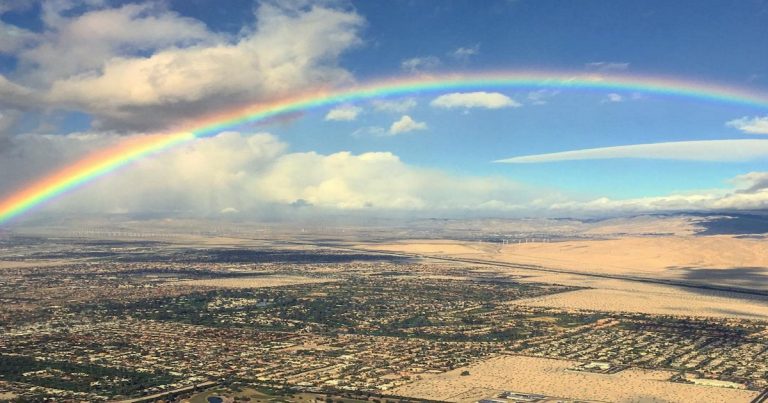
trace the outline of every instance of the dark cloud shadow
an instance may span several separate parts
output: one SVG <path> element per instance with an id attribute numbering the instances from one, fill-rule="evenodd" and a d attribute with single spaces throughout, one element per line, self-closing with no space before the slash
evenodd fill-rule
<path id="1" fill-rule="evenodd" d="M 697 235 L 731 235 L 754 234 L 768 234 L 768 216 L 757 214 L 729 214 L 726 216 L 711 218 L 699 223 L 705 229 L 698 232 Z"/>
<path id="2" fill-rule="evenodd" d="M 679 274 L 684 282 L 702 286 L 704 288 L 690 288 L 690 290 L 701 294 L 721 296 L 723 293 L 732 298 L 741 298 L 757 300 L 768 302 L 768 268 L 760 267 L 709 268 L 681 267 L 669 267 Z M 754 294 L 739 292 L 741 290 L 753 290 Z M 705 288 L 708 286 L 717 286 L 716 290 Z M 734 292 L 728 292 L 731 287 Z"/>

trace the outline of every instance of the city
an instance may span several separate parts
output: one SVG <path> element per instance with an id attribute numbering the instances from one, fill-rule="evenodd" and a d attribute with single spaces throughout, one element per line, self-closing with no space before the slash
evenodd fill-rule
<path id="1" fill-rule="evenodd" d="M 144 395 L 181 400 L 217 387 L 217 391 L 247 387 L 315 394 L 366 393 L 373 398 L 405 399 L 411 383 L 500 356 L 544 357 L 575 362 L 569 370 L 614 374 L 634 368 L 673 371 L 668 382 L 759 392 L 768 388 L 768 321 L 602 312 L 529 306 L 515 301 L 578 291 L 581 287 L 540 283 L 499 268 L 323 247 L 195 248 L 169 244 L 128 241 L 101 242 L 84 239 L 60 239 L 54 243 L 41 243 L 35 238 L 8 237 L 2 258 L 10 263 L 48 261 L 46 266 L 4 267 L 0 274 L 3 330 L 0 345 L 3 354 L 0 392 L 17 400 L 60 399 L 139 401 Z M 165 255 L 153 252 L 162 247 Z"/>

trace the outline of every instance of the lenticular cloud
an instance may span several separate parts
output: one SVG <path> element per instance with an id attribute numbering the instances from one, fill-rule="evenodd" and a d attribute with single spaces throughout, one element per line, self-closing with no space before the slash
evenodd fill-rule
<path id="1" fill-rule="evenodd" d="M 613 159 L 626 158 L 701 161 L 728 162 L 740 162 L 768 158 L 768 140 L 741 139 L 733 140 L 714 140 L 670 142 L 630 145 L 596 148 L 541 154 L 521 156 L 498 160 L 494 162 L 519 164 L 528 163 L 539 163 L 580 160 Z"/>

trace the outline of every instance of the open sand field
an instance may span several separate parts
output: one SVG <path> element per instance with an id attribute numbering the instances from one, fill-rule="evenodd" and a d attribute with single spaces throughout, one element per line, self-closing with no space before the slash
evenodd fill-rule
<path id="1" fill-rule="evenodd" d="M 362 248 L 523 264 L 566 270 L 573 273 L 556 273 L 505 267 L 487 267 L 501 274 L 527 276 L 519 281 L 551 283 L 592 288 L 583 290 L 511 302 L 526 305 L 617 312 L 632 312 L 713 317 L 736 317 L 768 320 L 768 298 L 759 296 L 585 276 L 575 273 L 591 273 L 673 280 L 691 283 L 768 290 L 768 245 L 763 239 L 750 239 L 727 236 L 674 236 L 632 237 L 602 240 L 586 240 L 546 243 L 528 243 L 507 245 L 456 241 L 407 241 L 383 244 L 361 245 Z"/>
<path id="2" fill-rule="evenodd" d="M 668 382 L 673 372 L 636 369 L 628 369 L 615 374 L 604 374 L 570 371 L 577 363 L 572 361 L 520 356 L 499 356 L 468 366 L 413 382 L 395 389 L 390 392 L 399 395 L 457 402 L 473 402 L 503 391 L 544 394 L 548 396 L 611 402 L 748 402 L 758 395 L 752 391 Z M 470 372 L 466 377 L 459 374 L 466 370 Z"/>
<path id="3" fill-rule="evenodd" d="M 446 240 L 447 241 L 431 240 L 414 240 L 395 243 L 389 243 L 357 245 L 357 247 L 361 247 L 372 250 L 404 252 L 406 253 L 425 254 L 466 255 L 476 255 L 488 253 L 480 243 L 471 243 Z"/>
<path id="4" fill-rule="evenodd" d="M 69 264 L 76 262 L 73 260 L 25 260 L 23 261 L 0 261 L 0 269 L 26 268 L 31 267 L 50 267 Z"/>
<path id="5" fill-rule="evenodd" d="M 0 392 L 0 401 L 10 401 L 17 398 L 18 396 L 17 394 L 10 392 Z"/>
<path id="6" fill-rule="evenodd" d="M 604 220 L 598 222 L 581 231 L 582 234 L 588 235 L 611 236 L 656 235 L 673 235 L 677 236 L 690 235 L 694 235 L 703 228 L 699 223 L 703 220 L 697 217 L 685 216 L 659 217 L 660 216 L 639 216 L 635 217 L 622 217 Z M 581 225 L 587 225 L 585 222 Z"/>
<path id="7" fill-rule="evenodd" d="M 660 274 L 676 277 L 682 269 L 689 268 L 729 269 L 734 268 L 768 268 L 768 246 L 765 240 L 738 238 L 727 236 L 687 237 L 668 237 L 632 237 L 616 239 L 575 241 L 548 243 L 535 243 L 504 245 L 496 258 L 500 260 L 543 265 L 550 267 L 624 274 Z"/>
<path id="8" fill-rule="evenodd" d="M 471 258 L 479 258 L 580 271 L 637 275 L 648 274 L 678 277 L 688 269 L 768 268 L 768 245 L 765 240 L 740 238 L 728 236 L 662 236 L 658 237 L 629 237 L 601 240 L 581 240 L 557 242 L 537 242 L 505 245 L 497 244 L 456 241 L 411 241 L 395 243 L 362 245 L 365 249 L 370 249 L 422 254 L 437 254 Z"/>
<path id="9" fill-rule="evenodd" d="M 187 285 L 191 285 L 220 288 L 259 288 L 276 287 L 289 285 L 304 284 L 324 283 L 336 281 L 332 279 L 325 279 L 297 276 L 255 276 L 252 277 L 215 279 L 195 280 L 185 281 L 181 284 Z M 178 281 L 172 284 L 180 284 Z"/>
<path id="10" fill-rule="evenodd" d="M 580 281 L 576 278 L 566 279 L 562 276 L 551 276 L 548 282 L 564 283 L 568 285 L 592 286 L 596 288 L 562 293 L 539 297 L 513 301 L 509 303 L 519 305 L 613 312 L 626 312 L 665 315 L 674 315 L 729 318 L 737 317 L 747 319 L 768 320 L 768 299 L 754 298 L 746 298 L 737 294 L 711 291 L 694 291 L 684 288 L 651 284 L 631 283 L 619 280 L 597 279 L 588 282 Z M 524 281 L 544 280 L 544 278 L 526 278 Z"/>

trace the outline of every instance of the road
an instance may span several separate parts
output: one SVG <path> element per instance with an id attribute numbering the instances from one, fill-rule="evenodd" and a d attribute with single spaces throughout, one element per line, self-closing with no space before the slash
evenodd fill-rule
<path id="1" fill-rule="evenodd" d="M 193 391 L 197 388 L 197 390 L 203 390 L 217 385 L 219 383 L 212 381 L 202 383 L 188 386 L 172 390 L 170 390 L 151 395 L 130 399 L 124 400 L 120 400 L 119 403 L 138 403 L 153 402 L 159 399 L 170 396 L 188 392 Z"/>
<path id="2" fill-rule="evenodd" d="M 663 279 L 647 277 L 589 272 L 550 268 L 542 266 L 504 262 L 491 260 L 464 258 L 397 252 L 374 250 L 362 248 L 343 247 L 336 245 L 315 244 L 315 245 L 358 252 L 374 253 L 411 258 L 473 264 L 545 272 L 597 278 L 614 279 L 635 282 L 657 284 L 678 287 L 743 294 L 758 297 L 768 297 L 768 290 L 754 289 L 742 287 L 715 285 L 672 279 Z"/>

